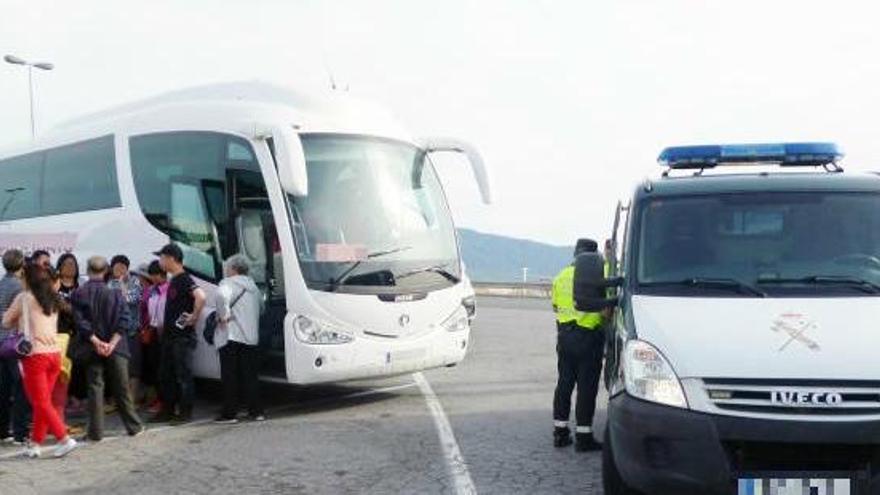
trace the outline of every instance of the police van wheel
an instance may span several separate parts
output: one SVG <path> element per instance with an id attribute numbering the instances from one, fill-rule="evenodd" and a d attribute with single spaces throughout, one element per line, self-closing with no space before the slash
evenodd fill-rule
<path id="1" fill-rule="evenodd" d="M 640 495 L 640 493 L 626 486 L 626 485 L 617 469 L 613 456 L 612 446 L 608 427 L 606 427 L 604 438 L 602 460 L 603 487 L 605 495 Z"/>

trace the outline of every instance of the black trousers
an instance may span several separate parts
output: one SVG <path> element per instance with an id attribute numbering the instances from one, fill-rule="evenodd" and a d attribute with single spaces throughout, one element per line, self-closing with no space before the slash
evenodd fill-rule
<path id="1" fill-rule="evenodd" d="M 24 441 L 28 436 L 31 413 L 30 406 L 25 394 L 20 372 L 18 359 L 0 359 L 0 438 L 10 437 L 10 421 L 12 428 L 12 435 L 16 441 Z"/>
<path id="2" fill-rule="evenodd" d="M 174 412 L 174 407 L 178 405 L 178 412 L 183 415 L 189 415 L 192 411 L 195 393 L 195 386 L 193 374 L 193 356 L 196 345 L 195 340 L 184 337 L 172 337 L 166 333 L 161 340 L 160 382 L 161 398 L 164 409 L 168 412 Z"/>
<path id="3" fill-rule="evenodd" d="M 221 414 L 224 418 L 234 418 L 237 414 L 241 405 L 246 404 L 250 415 L 254 416 L 264 414 L 259 393 L 259 382 L 258 375 L 260 362 L 259 355 L 259 347 L 247 345 L 238 342 L 230 341 L 219 350 L 221 370 L 221 378 L 224 393 L 223 408 Z"/>
<path id="4" fill-rule="evenodd" d="M 573 390 L 577 385 L 576 417 L 578 427 L 591 427 L 595 410 L 597 393 L 601 374 L 604 349 L 605 332 L 602 328 L 591 330 L 579 327 L 573 322 L 558 325 L 557 353 L 558 357 L 558 380 L 554 398 L 554 420 L 568 422 L 571 409 L 571 398 Z"/>

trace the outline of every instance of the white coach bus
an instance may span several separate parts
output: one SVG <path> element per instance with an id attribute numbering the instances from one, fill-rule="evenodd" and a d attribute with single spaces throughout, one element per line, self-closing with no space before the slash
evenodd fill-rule
<path id="1" fill-rule="evenodd" d="M 74 252 L 81 260 L 90 255 L 126 253 L 135 264 L 152 258 L 150 253 L 171 240 L 183 248 L 186 268 L 211 295 L 222 275 L 221 261 L 236 252 L 246 255 L 267 303 L 260 327 L 264 379 L 304 384 L 393 375 L 459 363 L 466 354 L 475 306 L 444 192 L 429 156 L 436 152 L 461 152 L 472 167 L 484 203 L 492 200 L 487 172 L 478 153 L 467 143 L 449 139 L 414 139 L 383 111 L 336 92 L 316 99 L 263 83 L 230 83 L 178 91 L 75 120 L 21 148 L 0 152 L 0 248 L 16 246 Z M 196 376 L 219 379 L 218 353 L 200 337 L 195 359 Z"/>

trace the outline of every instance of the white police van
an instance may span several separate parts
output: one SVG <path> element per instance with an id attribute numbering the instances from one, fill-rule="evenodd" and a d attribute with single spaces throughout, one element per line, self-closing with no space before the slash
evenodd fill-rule
<path id="1" fill-rule="evenodd" d="M 613 241 L 612 278 L 603 279 L 600 255 L 584 255 L 577 260 L 575 297 L 581 310 L 616 305 L 605 368 L 609 399 L 603 466 L 605 494 L 814 494 L 880 493 L 880 176 L 844 173 L 838 162 L 843 154 L 831 143 L 777 144 L 674 147 L 664 150 L 659 160 L 666 169 L 662 178 L 639 185 L 628 205 L 619 205 Z M 617 287 L 615 298 L 604 298 L 604 287 Z"/>

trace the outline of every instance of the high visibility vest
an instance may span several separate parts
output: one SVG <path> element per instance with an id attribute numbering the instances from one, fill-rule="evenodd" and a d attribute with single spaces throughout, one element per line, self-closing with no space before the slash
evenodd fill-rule
<path id="1" fill-rule="evenodd" d="M 596 329 L 602 324 L 602 315 L 599 313 L 589 313 L 578 311 L 575 307 L 573 294 L 574 276 L 575 269 L 574 266 L 568 266 L 561 271 L 553 281 L 552 292 L 552 300 L 556 313 L 557 322 L 561 323 L 576 322 L 578 326 L 591 330 Z"/>

